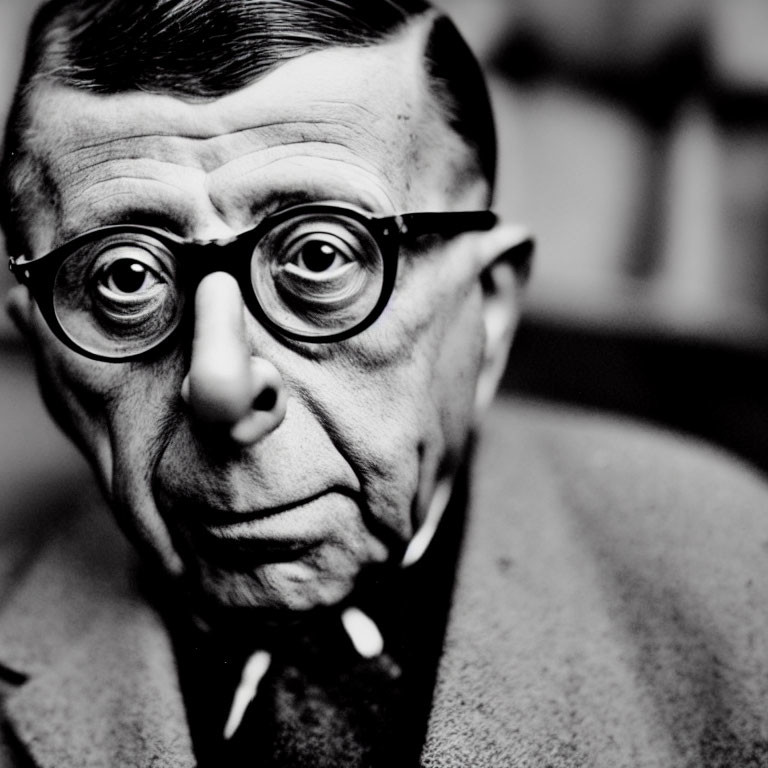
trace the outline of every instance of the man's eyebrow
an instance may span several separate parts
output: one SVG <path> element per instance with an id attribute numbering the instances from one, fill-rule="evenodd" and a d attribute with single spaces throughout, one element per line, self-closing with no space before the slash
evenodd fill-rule
<path id="1" fill-rule="evenodd" d="M 128 209 L 118 210 L 91 218 L 89 224 L 84 226 L 79 222 L 70 222 L 63 225 L 59 228 L 58 245 L 66 242 L 88 231 L 107 226 L 129 224 L 147 226 L 182 236 L 185 228 L 182 223 L 169 212 L 154 209 L 137 207 Z"/>
<path id="2" fill-rule="evenodd" d="M 293 189 L 274 190 L 267 194 L 259 197 L 258 201 L 254 201 L 251 211 L 252 216 L 255 222 L 282 209 L 297 205 L 316 202 L 321 202 L 316 195 L 314 195 L 307 189 L 299 188 L 301 189 L 291 188 Z"/>
<path id="3" fill-rule="evenodd" d="M 357 208 L 364 212 L 375 214 L 379 213 L 378 207 L 357 189 L 355 194 L 341 194 L 337 191 L 303 188 L 304 189 L 277 190 L 259 199 L 252 209 L 253 223 L 256 224 L 264 218 L 287 208 L 298 205 L 321 203 L 339 203 Z"/>

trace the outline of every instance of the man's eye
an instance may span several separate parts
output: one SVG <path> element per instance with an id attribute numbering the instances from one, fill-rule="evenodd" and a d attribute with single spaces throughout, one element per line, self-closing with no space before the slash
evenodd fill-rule
<path id="1" fill-rule="evenodd" d="M 267 234 L 257 246 L 252 263 L 252 284 L 260 305 L 269 318 L 282 328 L 311 335 L 322 335 L 340 328 L 352 327 L 364 319 L 381 295 L 383 280 L 383 260 L 378 245 L 364 225 L 352 218 L 339 215 L 310 214 L 281 223 Z"/>
<path id="2" fill-rule="evenodd" d="M 106 308 L 114 308 L 119 311 L 128 311 L 132 308 L 138 309 L 155 300 L 167 290 L 172 279 L 169 273 L 170 260 L 163 258 L 163 254 L 154 249 L 131 243 L 115 243 L 98 251 L 89 265 L 91 294 L 96 302 Z"/>
<path id="3" fill-rule="evenodd" d="M 119 351 L 126 355 L 139 352 L 165 338 L 177 327 L 183 310 L 184 297 L 177 284 L 177 270 L 174 256 L 161 241 L 148 234 L 133 232 L 120 232 L 90 243 L 72 253 L 59 267 L 54 284 L 54 310 L 60 323 L 69 335 L 86 348 L 102 355 Z"/>
<path id="4" fill-rule="evenodd" d="M 353 246 L 340 238 L 330 235 L 322 236 L 315 234 L 301 238 L 290 245 L 285 256 L 285 264 L 284 268 L 288 271 L 305 277 L 312 276 L 327 278 L 344 266 L 359 260 L 359 256 L 355 253 Z"/>
<path id="5" fill-rule="evenodd" d="M 323 222 L 312 226 L 305 226 L 281 243 L 280 253 L 272 267 L 273 279 L 277 289 L 287 303 L 293 303 L 295 311 L 321 311 L 325 313 L 345 311 L 367 293 L 372 282 L 377 283 L 376 269 L 373 264 L 378 259 L 371 253 L 377 249 L 346 226 L 333 222 Z"/>
<path id="6" fill-rule="evenodd" d="M 120 328 L 123 333 L 129 328 L 134 332 L 143 332 L 170 316 L 176 316 L 180 300 L 175 284 L 174 259 L 163 246 L 149 240 L 138 242 L 123 238 L 101 244 L 83 259 L 84 273 L 78 303 L 81 310 L 89 312 L 95 322 L 105 328 Z M 66 281 L 71 286 L 77 278 L 77 261 Z"/>
<path id="7" fill-rule="evenodd" d="M 129 258 L 120 258 L 111 263 L 108 267 L 102 269 L 97 278 L 96 285 L 101 292 L 116 297 L 138 297 L 150 291 L 163 282 L 159 275 L 142 262 Z"/>

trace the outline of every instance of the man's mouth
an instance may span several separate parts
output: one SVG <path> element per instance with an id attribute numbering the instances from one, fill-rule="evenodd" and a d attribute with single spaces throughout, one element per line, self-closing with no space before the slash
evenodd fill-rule
<path id="1" fill-rule="evenodd" d="M 346 489 L 333 488 L 290 503 L 243 511 L 222 510 L 198 503 L 174 504 L 169 521 L 182 535 L 197 557 L 229 568 L 254 567 L 261 563 L 288 562 L 304 558 L 321 543 L 338 537 L 344 526 L 353 524 L 351 517 L 359 515 L 359 505 L 353 493 Z"/>
<path id="2" fill-rule="evenodd" d="M 334 494 L 351 496 L 350 492 L 345 489 L 332 488 L 320 491 L 309 496 L 281 504 L 250 509 L 238 510 L 219 508 L 209 505 L 204 502 L 184 502 L 173 507 L 182 506 L 184 518 L 195 525 L 217 532 L 222 537 L 231 536 L 233 531 L 258 521 L 265 520 L 287 513 L 300 510 L 327 496 Z"/>

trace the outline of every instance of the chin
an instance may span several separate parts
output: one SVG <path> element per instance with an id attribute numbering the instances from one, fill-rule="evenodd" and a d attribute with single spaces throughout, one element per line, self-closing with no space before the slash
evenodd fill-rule
<path id="1" fill-rule="evenodd" d="M 354 589 L 358 569 L 341 573 L 329 573 L 318 570 L 311 565 L 300 562 L 276 563 L 261 565 L 248 572 L 233 572 L 203 564 L 198 574 L 195 592 L 211 607 L 222 609 L 252 609 L 282 612 L 305 612 L 334 605 L 343 601 Z"/>

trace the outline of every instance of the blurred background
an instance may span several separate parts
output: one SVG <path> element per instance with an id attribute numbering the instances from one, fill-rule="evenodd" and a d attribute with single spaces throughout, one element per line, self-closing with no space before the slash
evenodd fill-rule
<path id="1" fill-rule="evenodd" d="M 507 217 L 531 224 L 539 245 L 527 312 L 505 382 L 509 389 L 631 415 L 700 435 L 768 469 L 768 3 L 764 0 L 439 0 L 456 21 L 490 73 L 497 114 L 501 156 L 498 210 Z"/>
<path id="2" fill-rule="evenodd" d="M 504 385 L 509 391 L 627 414 L 705 437 L 768 470 L 768 43 L 768 2 L 764 0 L 437 0 L 451 13 L 489 73 L 496 109 L 501 153 L 497 210 L 507 218 L 528 223 L 538 239 L 538 251 L 525 317 Z M 23 484 L 17 467 L 34 466 L 41 477 L 57 478 L 82 465 L 46 420 L 38 403 L 29 359 L 4 315 L 0 323 L 2 377 L 0 465 L 11 490 Z M 0 0 L 0 110 L 5 111 L 20 63 L 24 31 L 37 4 L 29 0 Z M 4 270 L 0 290 L 11 285 Z"/>

